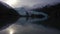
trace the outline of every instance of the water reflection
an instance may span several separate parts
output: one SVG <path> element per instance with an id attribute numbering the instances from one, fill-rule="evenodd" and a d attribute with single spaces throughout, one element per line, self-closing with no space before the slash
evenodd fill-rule
<path id="1" fill-rule="evenodd" d="M 44 20 L 40 18 L 36 18 L 28 17 L 20 17 L 16 23 L 21 24 L 27 24 L 25 23 L 31 24 L 32 22 L 39 21 L 44 21 Z"/>
<path id="2" fill-rule="evenodd" d="M 59 34 L 60 31 L 57 30 L 53 28 L 49 28 L 45 27 L 44 26 L 40 24 L 41 25 L 37 25 L 32 22 L 34 22 L 38 23 L 40 20 L 40 18 L 35 18 L 27 17 L 29 18 L 25 17 L 20 17 L 17 22 L 11 25 L 11 26 L 4 30 L 0 32 L 0 34 L 30 34 L 28 33 L 33 34 L 50 34 L 48 33 L 53 34 Z"/>

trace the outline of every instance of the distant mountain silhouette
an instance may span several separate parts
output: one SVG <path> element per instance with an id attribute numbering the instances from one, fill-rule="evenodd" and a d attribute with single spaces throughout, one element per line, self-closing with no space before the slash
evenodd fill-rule
<path id="1" fill-rule="evenodd" d="M 2 30 L 6 28 L 10 25 L 17 21 L 20 16 L 17 12 L 16 10 L 15 10 L 11 7 L 5 3 L 4 2 L 0 2 L 0 30 Z"/>
<path id="2" fill-rule="evenodd" d="M 29 7 L 27 10 L 27 7 L 21 7 L 19 8 L 15 8 L 15 11 L 16 9 L 18 13 L 23 17 L 30 17 L 37 18 L 41 18 L 39 17 L 44 15 L 40 15 L 40 13 L 32 11 L 31 10 Z"/>
<path id="3" fill-rule="evenodd" d="M 55 28 L 60 29 L 60 2 L 59 4 L 53 5 L 52 6 L 46 5 L 45 7 L 41 8 L 32 9 L 34 10 L 32 11 L 41 12 L 42 11 L 43 12 L 47 14 L 48 14 L 48 19 L 44 21 L 36 23 L 37 24 L 43 24 L 45 26 L 49 26 Z"/>

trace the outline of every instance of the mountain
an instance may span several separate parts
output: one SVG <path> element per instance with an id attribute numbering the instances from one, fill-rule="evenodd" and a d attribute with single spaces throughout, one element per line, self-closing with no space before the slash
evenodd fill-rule
<path id="1" fill-rule="evenodd" d="M 20 16 L 17 12 L 16 10 L 15 10 L 11 7 L 5 3 L 4 2 L 0 2 L 0 30 L 2 30 L 8 27 L 10 26 L 8 25 L 10 25 L 17 21 Z"/>
<path id="2" fill-rule="evenodd" d="M 21 15 L 27 15 L 27 12 L 30 17 L 32 14 L 36 14 L 39 15 L 41 13 L 39 12 L 33 11 L 31 7 L 22 7 L 18 8 L 15 8 L 16 11 Z"/>
<path id="3" fill-rule="evenodd" d="M 49 5 L 44 6 L 46 7 L 40 8 L 32 9 L 32 10 L 37 12 L 41 12 L 41 11 L 47 14 L 48 14 L 48 19 L 42 22 L 36 23 L 39 24 L 39 23 L 44 25 L 45 26 L 49 26 L 55 28 L 60 29 L 60 3 L 57 4 L 49 6 Z"/>
<path id="4" fill-rule="evenodd" d="M 19 7 L 21 8 L 15 8 L 16 11 L 21 15 L 26 15 L 26 11 L 28 11 L 23 7 Z"/>

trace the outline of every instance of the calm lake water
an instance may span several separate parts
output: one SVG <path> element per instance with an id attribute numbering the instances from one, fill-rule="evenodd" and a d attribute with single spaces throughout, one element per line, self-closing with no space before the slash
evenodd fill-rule
<path id="1" fill-rule="evenodd" d="M 41 24 L 40 25 L 41 19 L 39 18 L 35 18 L 27 17 L 29 18 L 25 17 L 20 17 L 15 23 L 9 26 L 9 27 L 2 31 L 0 31 L 0 34 L 59 34 L 60 32 L 60 31 L 54 28 L 46 27 Z M 42 21 L 44 21 L 43 19 Z"/>

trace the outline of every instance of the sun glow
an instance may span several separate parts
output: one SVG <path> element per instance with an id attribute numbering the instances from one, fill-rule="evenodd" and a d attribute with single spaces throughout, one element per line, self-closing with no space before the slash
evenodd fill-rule
<path id="1" fill-rule="evenodd" d="M 17 4 L 17 0 L 6 0 L 6 3 L 10 5 L 11 6 L 13 6 Z"/>
<path id="2" fill-rule="evenodd" d="M 13 28 L 12 30 L 11 28 L 9 31 L 9 34 L 13 34 L 14 32 Z"/>

